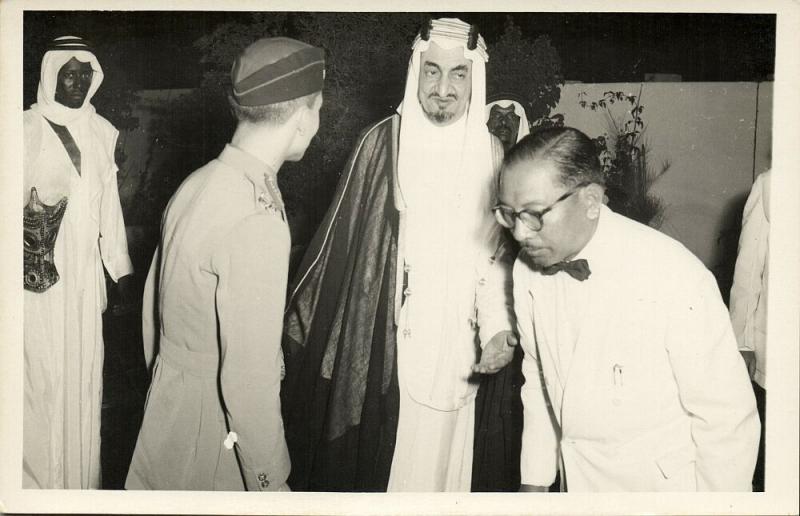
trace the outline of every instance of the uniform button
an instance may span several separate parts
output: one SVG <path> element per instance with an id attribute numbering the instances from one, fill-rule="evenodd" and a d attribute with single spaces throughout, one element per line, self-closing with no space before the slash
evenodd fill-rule
<path id="1" fill-rule="evenodd" d="M 478 284 L 482 286 L 486 284 L 486 279 L 484 278 L 480 278 L 478 282 Z"/>
<path id="2" fill-rule="evenodd" d="M 235 434 L 237 433 L 232 431 L 227 434 L 227 435 L 223 443 L 225 448 L 229 450 L 233 449 L 235 443 L 238 442 L 238 434 Z"/>
<path id="3" fill-rule="evenodd" d="M 612 402 L 614 406 L 620 406 L 622 402 L 621 401 L 619 398 L 613 398 Z"/>
<path id="4" fill-rule="evenodd" d="M 409 272 L 411 271 L 411 266 L 407 264 L 403 267 L 404 272 L 408 273 Z"/>
<path id="5" fill-rule="evenodd" d="M 404 295 L 407 297 L 411 296 L 412 294 L 412 292 L 410 288 L 406 288 L 404 291 Z"/>

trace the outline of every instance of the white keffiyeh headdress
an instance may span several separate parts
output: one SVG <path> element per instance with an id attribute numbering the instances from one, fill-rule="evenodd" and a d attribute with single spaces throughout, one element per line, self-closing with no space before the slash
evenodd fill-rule
<path id="1" fill-rule="evenodd" d="M 40 78 L 37 94 L 37 103 L 30 106 L 46 118 L 59 125 L 68 126 L 79 119 L 86 118 L 95 112 L 94 108 L 90 102 L 102 82 L 104 77 L 102 69 L 89 44 L 83 39 L 73 36 L 66 36 L 54 39 L 42 59 Z M 90 62 L 93 72 L 92 81 L 82 106 L 75 109 L 69 108 L 55 101 L 55 95 L 59 70 L 73 57 L 83 63 Z"/>

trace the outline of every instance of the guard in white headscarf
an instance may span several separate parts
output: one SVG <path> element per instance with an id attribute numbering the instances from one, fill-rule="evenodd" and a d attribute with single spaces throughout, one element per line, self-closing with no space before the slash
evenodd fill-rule
<path id="1" fill-rule="evenodd" d="M 500 139 L 506 152 L 517 142 L 530 133 L 530 128 L 526 112 L 521 101 L 516 99 L 516 95 L 506 94 L 495 96 L 496 100 L 490 100 L 486 106 L 486 122 L 490 132 Z"/>
<path id="2" fill-rule="evenodd" d="M 100 428 L 104 353 L 101 315 L 107 304 L 103 266 L 114 281 L 119 281 L 124 299 L 130 298 L 129 276 L 134 271 L 129 256 L 117 184 L 114 153 L 118 132 L 89 102 L 103 80 L 102 68 L 87 42 L 70 36 L 54 39 L 43 58 L 36 103 L 24 112 L 23 220 L 24 224 L 24 325 L 25 393 L 23 420 L 23 488 L 100 488 Z"/>
<path id="3" fill-rule="evenodd" d="M 509 263 L 504 254 L 504 237 L 490 215 L 494 196 L 495 172 L 503 156 L 500 142 L 489 134 L 484 117 L 486 47 L 476 28 L 456 19 L 438 19 L 423 29 L 414 42 L 403 100 L 399 113 L 366 130 L 340 181 L 339 190 L 304 259 L 289 302 L 286 329 L 290 349 L 295 343 L 301 347 L 287 366 L 287 433 L 293 465 L 293 488 L 325 490 L 469 491 L 471 486 L 477 373 L 494 373 L 510 361 L 516 344 L 510 298 Z"/>

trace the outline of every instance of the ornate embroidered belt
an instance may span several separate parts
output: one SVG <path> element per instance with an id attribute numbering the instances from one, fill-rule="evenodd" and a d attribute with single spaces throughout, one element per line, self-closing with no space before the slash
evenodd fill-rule
<path id="1" fill-rule="evenodd" d="M 41 293 L 46 291 L 59 280 L 59 275 L 54 263 L 54 246 L 67 205 L 68 200 L 65 196 L 54 205 L 50 206 L 43 203 L 39 200 L 36 188 L 31 188 L 31 194 L 28 204 L 23 208 L 24 250 L 24 272 L 23 277 L 25 289 L 34 292 Z"/>

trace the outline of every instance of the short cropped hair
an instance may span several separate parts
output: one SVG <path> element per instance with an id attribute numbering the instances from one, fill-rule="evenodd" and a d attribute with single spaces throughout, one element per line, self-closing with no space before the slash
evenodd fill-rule
<path id="1" fill-rule="evenodd" d="M 312 107 L 317 98 L 322 92 L 317 92 L 283 102 L 259 106 L 243 106 L 237 103 L 231 94 L 228 95 L 228 102 L 231 108 L 233 114 L 237 121 L 242 122 L 247 122 L 255 124 L 280 125 L 284 124 L 301 106 Z"/>
<path id="2" fill-rule="evenodd" d="M 588 184 L 592 183 L 605 186 L 605 180 L 594 142 L 582 132 L 569 126 L 543 129 L 529 134 L 519 141 L 505 156 L 503 166 L 508 167 L 524 162 L 530 162 L 538 160 L 549 161 L 555 164 L 560 173 L 560 180 L 564 186 L 574 187 L 580 184 Z"/>

